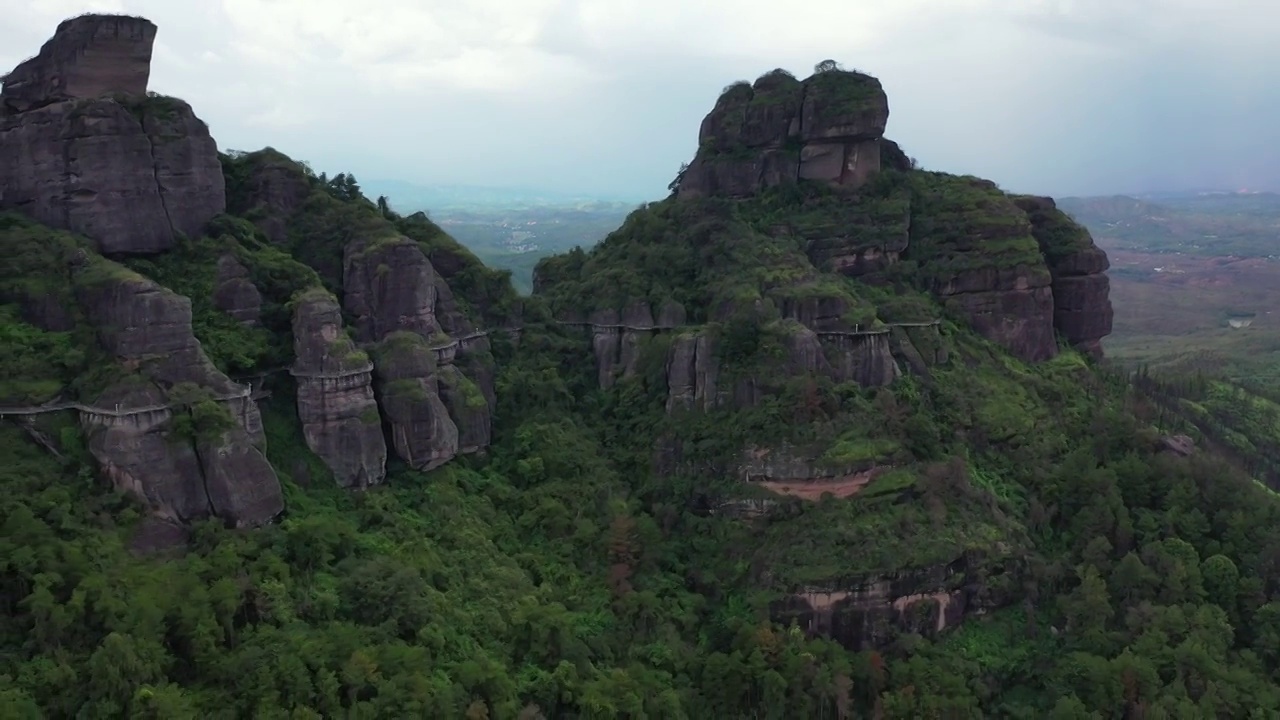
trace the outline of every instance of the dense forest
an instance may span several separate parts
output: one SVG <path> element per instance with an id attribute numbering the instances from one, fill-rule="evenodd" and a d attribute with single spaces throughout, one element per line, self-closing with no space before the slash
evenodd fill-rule
<path id="1" fill-rule="evenodd" d="M 495 342 L 498 408 L 490 451 L 422 474 L 391 459 L 386 485 L 358 493 L 338 489 L 302 441 L 288 374 L 270 375 L 263 409 L 267 452 L 285 487 L 287 510 L 279 522 L 257 530 L 233 530 L 205 520 L 181 544 L 157 543 L 143 507 L 97 480 L 70 413 L 3 421 L 0 703 L 6 717 L 463 717 L 467 718 L 944 717 L 1270 717 L 1280 706 L 1280 501 L 1241 468 L 1208 451 L 1169 453 L 1157 425 L 1190 432 L 1204 444 L 1221 437 L 1169 419 L 1189 407 L 1231 426 L 1235 403 L 1210 404 L 1216 386 L 1132 382 L 1065 348 L 1053 361 L 1027 365 L 950 318 L 941 329 L 947 361 L 874 389 L 801 377 L 757 408 L 667 416 L 663 353 L 646 352 L 635 374 L 601 390 L 589 344 L 579 331 L 553 322 L 551 307 L 577 290 L 523 299 L 520 344 Z M 440 248 L 447 238 L 360 196 L 352 177 L 310 179 L 317 192 L 304 212 L 309 248 L 282 252 L 241 221 L 226 217 L 220 234 L 134 268 L 197 298 L 209 274 L 205 243 L 234 244 L 264 281 L 264 327 L 251 332 L 224 322 L 204 302 L 194 305 L 196 332 L 221 369 L 243 374 L 278 363 L 290 350 L 273 335 L 272 305 L 326 272 L 324 232 L 337 240 L 363 224 L 394 223 Z M 779 590 L 842 574 L 875 574 L 950 560 L 955 551 L 980 557 L 991 606 L 938 633 L 927 623 L 878 631 L 874 645 L 843 644 L 770 611 Z M 841 453 L 893 465 L 854 497 L 805 502 L 784 498 L 761 517 L 707 510 L 742 493 L 735 475 L 651 472 L 654 438 L 677 432 L 713 465 L 745 437 L 787 425 L 789 418 L 839 433 Z M 40 401 L 56 395 L 86 368 L 72 336 L 26 326 L 13 305 L 5 308 L 3 372 L 8 400 Z M 671 198 L 643 209 L 582 261 L 607 264 L 625 256 L 632 274 L 676 283 L 670 254 L 696 241 L 683 214 L 710 212 Z M 43 253 L 23 249 L 79 241 L 13 216 L 0 222 L 6 297 L 27 282 Z M 727 324 L 726 362 L 749 369 L 769 355 L 771 325 Z M 843 287 L 874 303 L 950 317 L 923 294 L 856 286 Z M 477 269 L 458 291 L 495 316 L 515 300 Z M 715 210 L 745 229 L 773 221 L 785 198 Z M 716 256 L 754 263 L 768 247 L 719 236 Z M 223 159 L 234 194 L 249 157 Z M 1261 446 L 1275 433 L 1274 420 L 1242 428 Z M 707 265 L 738 282 L 773 281 Z"/>

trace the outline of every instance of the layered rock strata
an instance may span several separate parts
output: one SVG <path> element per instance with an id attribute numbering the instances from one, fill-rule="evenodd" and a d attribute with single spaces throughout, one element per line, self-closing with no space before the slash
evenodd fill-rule
<path id="1" fill-rule="evenodd" d="M 297 382 L 297 408 L 307 446 L 332 470 L 335 481 L 342 487 L 364 488 L 382 483 L 385 479 L 387 450 L 373 387 L 373 367 L 366 352 L 358 350 L 343 328 L 341 310 L 336 299 L 326 291 L 316 289 L 297 299 L 293 316 L 294 363 L 291 372 Z"/>
<path id="2" fill-rule="evenodd" d="M 1074 347 L 1095 357 L 1102 356 L 1101 340 L 1111 333 L 1114 312 L 1109 297 L 1108 259 L 1105 252 L 1096 245 L 1086 229 L 1072 220 L 1058 208 L 1050 197 L 1020 197 L 1016 201 L 1030 219 L 1033 232 L 1045 257 L 1051 275 L 1055 328 Z"/>
<path id="3" fill-rule="evenodd" d="M 858 188 L 880 169 L 881 141 L 889 114 L 887 99 L 879 81 L 869 75 L 832 69 L 801 81 L 778 69 L 758 79 L 754 84 L 739 83 L 727 88 L 699 128 L 699 151 L 684 173 L 677 194 L 682 198 L 713 196 L 746 197 L 768 188 L 808 179 L 846 188 Z"/>
<path id="4" fill-rule="evenodd" d="M 354 318 L 356 339 L 375 346 L 374 362 L 377 369 L 379 398 L 388 420 L 397 454 L 417 469 L 430 469 L 458 455 L 478 451 L 489 446 L 494 395 L 492 361 L 486 337 L 476 329 L 457 304 L 447 283 L 437 272 L 416 242 L 398 236 L 372 241 L 355 241 L 346 248 L 344 263 L 345 308 Z"/>
<path id="5" fill-rule="evenodd" d="M 148 95 L 146 89 L 155 26 L 144 19 L 89 14 L 63 23 L 37 56 L 21 64 L 5 78 L 0 103 L 0 209 L 16 209 L 47 225 L 86 235 L 106 254 L 148 254 L 172 248 L 178 234 L 198 235 L 213 216 L 225 210 L 225 188 L 216 146 L 205 125 L 182 100 Z"/>
<path id="6" fill-rule="evenodd" d="M 190 301 L 107 261 L 98 260 L 77 272 L 77 298 L 95 328 L 102 348 L 119 363 L 120 377 L 90 403 L 102 411 L 81 414 L 89 436 L 89 450 L 115 486 L 137 495 L 159 516 L 186 522 L 212 515 L 233 526 L 253 526 L 268 522 L 283 510 L 283 498 L 276 474 L 259 448 L 264 441 L 261 417 L 249 387 L 236 384 L 211 364 L 192 333 Z"/>

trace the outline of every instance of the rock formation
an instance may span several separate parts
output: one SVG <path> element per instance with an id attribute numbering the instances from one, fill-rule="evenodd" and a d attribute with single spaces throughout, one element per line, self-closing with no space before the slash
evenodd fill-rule
<path id="1" fill-rule="evenodd" d="M 181 100 L 148 95 L 146 89 L 155 26 L 145 19 L 89 14 L 63 23 L 37 56 L 21 64 L 5 78 L 0 101 L 0 209 L 18 209 L 46 225 L 83 234 L 96 242 L 100 251 L 107 254 L 147 254 L 173 247 L 177 233 L 196 236 L 225 206 L 225 188 L 215 145 L 205 124 Z"/>
<path id="2" fill-rule="evenodd" d="M 801 179 L 819 181 L 840 187 L 857 188 L 881 168 L 880 145 L 889 113 L 887 99 L 878 80 L 862 73 L 832 69 L 800 81 L 780 69 L 760 77 L 753 85 L 739 83 L 727 88 L 699 128 L 699 151 L 684 173 L 677 192 L 681 198 L 713 196 L 746 197 L 768 188 L 793 183 Z"/>
<path id="3" fill-rule="evenodd" d="M 879 183 L 869 191 L 828 194 L 804 191 L 804 211 L 772 215 L 768 226 L 757 228 L 776 238 L 798 241 L 818 269 L 871 280 L 902 260 L 916 261 L 924 286 L 980 333 L 1026 361 L 1041 361 L 1057 354 L 1056 333 L 1087 354 L 1100 355 L 1100 340 L 1112 329 L 1105 254 L 1047 198 L 1012 198 L 988 181 L 918 171 L 899 146 L 883 137 L 889 108 L 879 81 L 861 73 L 827 69 L 801 82 L 780 69 L 762 76 L 754 84 L 738 83 L 726 89 L 700 127 L 698 153 L 678 180 L 677 198 L 724 197 L 746 200 L 767 190 L 812 181 L 841 189 L 858 190 L 883 166 L 915 178 L 909 182 Z M 807 318 L 798 318 L 808 327 L 818 330 Z"/>
<path id="4" fill-rule="evenodd" d="M 1086 229 L 1073 221 L 1059 209 L 1050 197 L 1019 197 L 1017 202 L 1030 218 L 1033 231 L 1051 272 L 1055 327 L 1069 343 L 1081 351 L 1097 357 L 1102 355 L 1101 340 L 1112 331 L 1113 311 L 1109 295 L 1109 279 L 1105 273 L 1109 267 L 1109 261 L 1104 251 L 1096 246 Z"/>
<path id="5" fill-rule="evenodd" d="M 341 311 L 336 299 L 326 291 L 314 289 L 297 300 L 293 316 L 295 361 L 292 371 L 297 383 L 297 408 L 307 446 L 326 463 L 340 486 L 362 488 L 381 483 L 385 479 L 386 447 L 372 385 L 372 365 L 367 354 L 358 350 L 343 329 Z"/>
<path id="6" fill-rule="evenodd" d="M 273 243 L 284 244 L 288 238 L 288 222 L 306 201 L 312 190 L 310 181 L 299 164 L 272 148 L 266 148 L 242 157 L 248 167 L 245 190 L 240 197 L 227 197 L 228 211 L 240 216 L 253 218 L 256 225 Z"/>
<path id="7" fill-rule="evenodd" d="M 950 564 L 912 570 L 890 575 L 857 579 L 829 586 L 804 588 L 772 604 L 770 614 L 778 622 L 789 624 L 793 621 L 809 632 L 830 636 L 850 649 L 857 650 L 881 646 L 900 633 L 917 633 L 925 637 L 935 637 L 943 631 L 961 623 L 967 614 L 1000 606 L 1005 599 L 993 596 L 981 580 L 965 577 L 970 561 L 963 557 Z"/>
<path id="8" fill-rule="evenodd" d="M 347 246 L 344 263 L 345 308 L 354 318 L 356 338 L 362 343 L 377 344 L 374 358 L 378 380 L 379 399 L 391 426 L 393 444 L 398 454 L 417 469 L 431 469 L 461 453 L 475 452 L 489 445 L 492 408 L 495 402 L 487 340 L 479 334 L 457 304 L 450 289 L 416 243 L 405 237 L 393 236 L 371 241 L 356 240 Z"/>
<path id="9" fill-rule="evenodd" d="M 673 333 L 666 359 L 668 390 L 667 409 L 709 409 L 728 402 L 739 408 L 752 405 L 761 384 L 747 377 L 729 387 L 719 387 L 720 363 L 714 352 L 714 329 L 685 327 L 686 311 L 680 304 L 668 301 L 655 314 L 648 303 L 632 302 L 620 311 L 608 309 L 594 311 L 581 325 L 587 329 L 596 361 L 598 382 L 602 388 L 609 388 L 619 379 L 636 375 L 644 342 L 661 333 Z M 916 358 L 911 367 L 924 369 L 938 361 L 931 355 L 927 363 L 904 332 L 895 346 L 889 328 L 855 330 L 843 317 L 850 306 L 841 298 L 810 297 L 792 302 L 781 301 L 782 315 L 793 323 L 780 330 L 787 355 L 778 371 L 786 375 L 807 374 L 829 377 L 836 382 L 855 382 L 864 386 L 888 385 L 901 374 L 896 355 Z M 935 336 L 937 329 L 922 328 Z"/>
<path id="10" fill-rule="evenodd" d="M 4 78 L 0 101 L 0 114 L 17 114 L 65 100 L 96 98 L 114 94 L 145 95 L 148 83 L 152 50 L 157 28 L 151 21 L 138 17 L 90 14 L 66 20 L 59 24 L 53 37 L 44 44 L 37 55 L 21 63 Z"/>
<path id="11" fill-rule="evenodd" d="M 241 323 L 250 326 L 256 326 L 260 323 L 262 297 L 260 292 L 249 278 L 249 271 L 231 254 L 219 257 L 213 298 L 214 306 Z"/>
<path id="12" fill-rule="evenodd" d="M 213 515 L 234 526 L 252 526 L 271 521 L 284 507 L 278 478 L 258 446 L 264 442 L 261 416 L 248 388 L 234 383 L 211 364 L 192 333 L 190 301 L 106 260 L 96 259 L 80 269 L 75 278 L 78 300 L 98 333 L 99 345 L 120 364 L 120 377 L 91 403 L 109 411 L 81 416 L 90 436 L 89 449 L 113 484 L 140 497 L 160 516 L 186 521 Z"/>

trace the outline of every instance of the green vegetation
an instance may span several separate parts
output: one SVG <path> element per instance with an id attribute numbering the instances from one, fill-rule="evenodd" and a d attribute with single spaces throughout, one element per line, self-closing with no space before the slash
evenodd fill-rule
<path id="1" fill-rule="evenodd" d="M 219 369 L 233 374 L 286 365 L 293 360 L 290 302 L 295 293 L 318 286 L 319 279 L 314 271 L 272 246 L 245 221 L 221 216 L 210 226 L 210 236 L 194 240 L 183 239 L 177 249 L 156 257 L 125 261 L 130 268 L 191 300 L 193 329 L 205 352 Z M 249 279 L 262 295 L 261 325 L 252 327 L 238 322 L 214 305 L 221 264 L 232 260 L 249 270 Z"/>
<path id="2" fill-rule="evenodd" d="M 1029 273 L 1047 276 L 1043 258 L 1027 217 L 1014 203 L 1013 199 L 1003 193 L 991 182 L 972 177 L 960 177 L 942 173 L 915 171 L 909 173 L 913 190 L 911 210 L 911 242 L 906 257 L 919 263 L 919 270 L 926 282 L 937 285 L 968 273 L 1023 268 Z"/>
<path id="3" fill-rule="evenodd" d="M 288 511 L 278 524 L 240 532 L 200 523 L 182 546 L 146 554 L 158 521 L 93 477 L 72 420 L 54 415 L 35 425 L 0 424 L 0 702 L 20 717 L 364 717 L 567 718 L 1266 717 L 1280 710 L 1280 499 L 1246 473 L 1277 456 L 1280 402 L 1219 383 L 1163 384 L 1108 371 L 1071 352 L 1028 366 L 956 322 L 891 336 L 931 359 L 904 370 L 892 385 L 868 388 L 809 371 L 816 343 L 794 317 L 808 312 L 860 324 L 938 318 L 930 290 L 958 274 L 1045 267 L 1025 214 L 994 186 L 969 178 L 914 172 L 889 173 L 845 199 L 806 184 L 742 202 L 668 200 L 639 209 L 597 247 L 545 259 L 537 268 L 541 292 L 518 307 L 525 329 L 516 348 L 495 338 L 497 408 L 491 448 L 423 475 L 392 459 L 386 484 L 358 493 L 337 489 L 326 466 L 305 447 L 289 377 L 277 376 L 263 411 L 267 456 L 283 481 Z M 31 402 L 123 371 L 91 360 L 96 345 L 75 308 L 98 279 L 135 271 L 191 298 L 197 336 L 225 368 L 255 369 L 290 357 L 289 303 L 327 291 L 341 296 L 343 252 L 351 241 L 415 243 L 477 321 L 513 320 L 517 300 L 505 275 L 487 270 L 425 217 L 404 217 L 362 197 L 353 176 L 318 177 L 269 153 L 224 158 L 235 215 L 217 219 L 208 235 L 124 269 L 31 224 L 0 215 L 0 312 L 6 392 Z M 550 319 L 671 299 L 686 306 L 690 328 L 635 338 L 635 372 L 602 391 L 588 337 Z M 797 448 L 824 467 L 876 469 L 870 482 L 847 497 L 804 500 L 745 486 L 740 468 L 747 448 Z M 717 371 L 709 409 L 668 409 L 670 357 L 705 335 Z M 277 247 L 252 223 L 268 219 L 251 186 L 262 165 L 302 175 L 307 194 Z M 218 261 L 229 254 L 244 266 L 265 300 L 261 328 L 231 327 L 211 303 Z M 235 422 L 207 391 L 178 384 L 168 394 L 190 406 L 173 421 L 177 436 L 213 442 Z M 901 243 L 902 262 L 854 279 L 827 272 L 828 253 Z M 435 362 L 425 337 L 395 333 L 373 350 L 381 370 Z M 1186 459 L 1163 451 L 1162 432 L 1195 430 L 1205 451 Z M 487 389 L 455 372 L 440 374 L 477 407 Z M 423 392 L 417 379 L 382 386 L 382 398 Z M 832 612 L 796 610 L 801 597 L 831 597 Z M 53 318 L 42 297 L 63 298 L 70 316 Z M 1077 244 L 1079 232 L 1065 225 L 1050 235 Z"/>
<path id="4" fill-rule="evenodd" d="M 856 116 L 876 108 L 878 101 L 883 102 L 884 94 L 880 81 L 875 77 L 861 73 L 855 70 L 845 70 L 838 67 L 815 68 L 815 73 L 806 82 L 808 86 L 806 92 L 833 104 L 830 112 L 835 115 Z"/>

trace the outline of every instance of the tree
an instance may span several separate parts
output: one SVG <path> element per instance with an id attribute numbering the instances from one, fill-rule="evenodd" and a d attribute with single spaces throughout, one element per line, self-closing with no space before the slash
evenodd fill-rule
<path id="1" fill-rule="evenodd" d="M 831 59 L 826 59 L 818 63 L 814 67 L 814 73 L 823 73 L 842 70 L 841 64 Z"/>
<path id="2" fill-rule="evenodd" d="M 677 192 L 681 184 L 689 166 L 689 163 L 681 163 L 680 167 L 675 177 L 668 186 L 669 192 L 673 193 Z"/>

